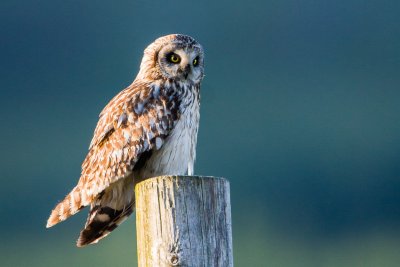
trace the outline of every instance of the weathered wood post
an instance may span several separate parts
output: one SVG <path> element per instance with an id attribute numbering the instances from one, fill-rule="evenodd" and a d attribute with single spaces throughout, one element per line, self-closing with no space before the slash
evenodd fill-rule
<path id="1" fill-rule="evenodd" d="M 162 176 L 148 179 L 136 185 L 135 189 L 136 199 L 136 215 L 138 262 L 138 267 L 161 266 L 176 266 L 195 267 L 200 266 L 211 267 L 215 266 L 222 267 L 228 267 L 233 266 L 231 218 L 229 182 L 224 178 L 189 176 Z"/>

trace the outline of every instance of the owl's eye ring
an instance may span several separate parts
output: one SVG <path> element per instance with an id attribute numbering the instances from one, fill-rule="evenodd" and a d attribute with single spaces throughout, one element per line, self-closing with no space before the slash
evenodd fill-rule
<path id="1" fill-rule="evenodd" d="M 174 53 L 170 53 L 169 55 L 168 53 L 167 60 L 170 62 L 175 64 L 180 63 L 181 59 L 180 56 Z"/>
<path id="2" fill-rule="evenodd" d="M 197 66 L 199 62 L 199 58 L 197 57 L 193 60 L 193 64 L 192 62 L 193 66 Z"/>

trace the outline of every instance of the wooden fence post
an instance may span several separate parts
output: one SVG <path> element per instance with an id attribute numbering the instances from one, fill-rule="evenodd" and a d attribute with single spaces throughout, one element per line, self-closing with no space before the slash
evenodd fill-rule
<path id="1" fill-rule="evenodd" d="M 161 176 L 159 177 L 151 178 L 137 184 L 135 188 L 136 200 L 136 216 L 138 259 L 138 267 L 144 267 L 153 266 L 157 267 L 176 266 L 195 267 L 199 266 L 212 267 L 233 267 L 231 217 L 229 182 L 224 178 L 189 176 Z"/>

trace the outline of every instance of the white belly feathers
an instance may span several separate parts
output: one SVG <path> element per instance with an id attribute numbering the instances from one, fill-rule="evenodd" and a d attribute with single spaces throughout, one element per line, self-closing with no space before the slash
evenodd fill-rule
<path id="1" fill-rule="evenodd" d="M 166 139 L 164 143 L 159 150 L 155 150 L 145 165 L 140 171 L 139 175 L 141 179 L 162 175 L 193 175 L 193 168 L 196 155 L 196 150 L 197 136 L 199 121 L 199 105 L 196 99 L 193 104 L 188 107 L 182 114 L 179 120 L 170 134 Z"/>

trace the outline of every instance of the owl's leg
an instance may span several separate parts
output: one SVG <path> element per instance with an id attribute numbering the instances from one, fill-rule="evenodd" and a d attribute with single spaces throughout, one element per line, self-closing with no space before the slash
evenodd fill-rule
<path id="1" fill-rule="evenodd" d="M 125 177 L 127 178 L 122 179 L 103 191 L 93 203 L 86 222 L 85 227 L 81 232 L 77 242 L 77 246 L 80 247 L 90 244 L 96 243 L 101 239 L 105 237 L 110 233 L 124 221 L 127 219 L 134 209 L 134 185 L 132 176 Z"/>

